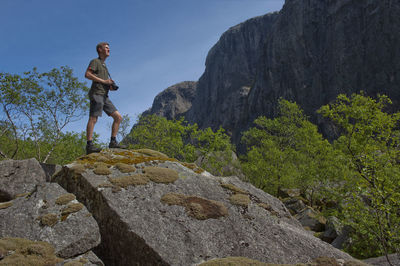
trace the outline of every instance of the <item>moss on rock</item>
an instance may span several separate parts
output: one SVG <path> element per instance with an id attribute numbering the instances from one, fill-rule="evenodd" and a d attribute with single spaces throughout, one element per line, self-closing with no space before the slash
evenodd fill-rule
<path id="1" fill-rule="evenodd" d="M 165 158 L 169 158 L 168 156 L 163 153 L 161 153 L 161 152 L 149 149 L 139 149 L 135 150 L 135 151 L 144 155 L 150 156 L 153 157 Z"/>
<path id="2" fill-rule="evenodd" d="M 341 264 L 339 264 L 335 258 L 325 257 L 320 257 L 313 260 L 316 266 L 328 266 L 326 265 L 333 266 L 341 266 Z"/>
<path id="3" fill-rule="evenodd" d="M 190 216 L 199 220 L 203 220 L 212 218 L 215 219 L 228 215 L 228 211 L 226 207 L 220 202 L 210 200 L 195 196 L 187 196 L 182 194 L 176 193 L 169 193 L 164 195 L 161 199 L 161 201 L 169 205 L 176 205 L 183 206 L 188 214 Z"/>
<path id="4" fill-rule="evenodd" d="M 95 168 L 94 168 L 93 172 L 98 175 L 107 175 L 111 174 L 111 172 L 109 168 L 108 169 L 109 165 L 102 162 L 96 162 L 94 165 Z"/>
<path id="5" fill-rule="evenodd" d="M 247 258 L 241 257 L 228 257 L 226 258 L 220 258 L 211 260 L 200 264 L 199 266 L 232 266 L 236 265 L 249 266 L 266 266 L 269 264 Z"/>
<path id="6" fill-rule="evenodd" d="M 71 203 L 67 205 L 62 211 L 62 215 L 68 215 L 72 213 L 74 213 L 79 211 L 84 208 L 83 204 L 79 203 Z"/>
<path id="7" fill-rule="evenodd" d="M 275 216 L 280 217 L 279 212 L 275 211 L 269 204 L 265 203 L 258 203 L 258 205 L 268 211 L 273 215 Z"/>
<path id="8" fill-rule="evenodd" d="M 109 180 L 113 185 L 125 188 L 129 186 L 145 185 L 149 182 L 149 178 L 145 175 L 141 174 L 135 174 L 133 175 L 116 178 L 110 178 Z"/>
<path id="9" fill-rule="evenodd" d="M 168 168 L 156 167 L 145 167 L 144 169 L 144 173 L 148 176 L 151 181 L 158 183 L 172 183 L 176 181 L 179 177 L 178 172 L 174 170 Z"/>
<path id="10" fill-rule="evenodd" d="M 53 213 L 49 213 L 44 215 L 39 218 L 40 222 L 43 226 L 49 226 L 51 227 L 55 225 L 58 221 L 58 215 Z"/>
<path id="11" fill-rule="evenodd" d="M 4 250 L 5 257 L 0 261 L 0 265 L 36 265 L 40 266 L 49 265 L 55 265 L 58 263 L 63 261 L 63 259 L 59 258 L 55 255 L 55 251 L 54 247 L 50 244 L 46 242 L 40 241 L 32 241 L 27 239 L 19 238 L 0 238 L 0 250 Z"/>
<path id="12" fill-rule="evenodd" d="M 86 170 L 85 166 L 80 164 L 76 164 L 70 167 L 70 169 L 76 174 L 81 174 L 85 172 Z"/>
<path id="13" fill-rule="evenodd" d="M 177 193 L 170 193 L 163 195 L 163 197 L 161 198 L 161 202 L 165 203 L 169 205 L 179 205 L 184 206 L 186 197 L 185 195 Z"/>
<path id="14" fill-rule="evenodd" d="M 64 264 L 63 266 L 84 266 L 85 263 L 84 263 L 80 261 L 72 260 L 74 261 L 70 261 Z"/>
<path id="15" fill-rule="evenodd" d="M 59 205 L 64 205 L 76 199 L 76 196 L 75 195 L 71 193 L 67 193 L 62 195 L 56 199 L 55 203 Z"/>
<path id="16" fill-rule="evenodd" d="M 232 184 L 226 183 L 221 183 L 221 185 L 222 187 L 230 190 L 236 193 L 245 194 L 249 194 L 248 191 L 243 190 Z"/>
<path id="17" fill-rule="evenodd" d="M 122 163 L 117 163 L 116 165 L 115 163 L 115 167 L 121 172 L 124 173 L 128 173 L 136 171 L 136 168 L 133 166 L 128 164 Z"/>
<path id="18" fill-rule="evenodd" d="M 241 206 L 245 206 L 247 207 L 251 201 L 248 195 L 240 194 L 235 194 L 231 196 L 230 199 L 229 199 L 232 204 Z"/>
<path id="19" fill-rule="evenodd" d="M 0 209 L 5 209 L 11 207 L 13 205 L 12 201 L 7 201 L 9 202 L 4 202 L 0 203 Z"/>
<path id="20" fill-rule="evenodd" d="M 192 170 L 196 173 L 199 174 L 203 173 L 205 170 L 199 167 L 194 163 L 190 163 L 182 162 L 181 164 L 186 167 Z"/>

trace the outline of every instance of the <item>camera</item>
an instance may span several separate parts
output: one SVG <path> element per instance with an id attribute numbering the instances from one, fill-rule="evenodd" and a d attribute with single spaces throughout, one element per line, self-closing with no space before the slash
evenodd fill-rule
<path id="1" fill-rule="evenodd" d="M 118 86 L 114 83 L 113 83 L 109 86 L 111 86 L 113 90 L 118 90 L 119 86 Z"/>

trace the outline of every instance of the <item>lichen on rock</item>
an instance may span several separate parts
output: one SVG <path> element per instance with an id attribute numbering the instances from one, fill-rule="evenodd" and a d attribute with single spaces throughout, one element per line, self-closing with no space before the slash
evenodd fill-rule
<path id="1" fill-rule="evenodd" d="M 200 264 L 199 266 L 229 266 L 233 265 L 254 266 L 266 266 L 269 264 L 255 260 L 243 257 L 226 257 L 228 258 L 223 258 L 213 259 L 209 261 Z"/>
<path id="2" fill-rule="evenodd" d="M 246 195 L 238 193 L 231 196 L 230 199 L 229 199 L 232 204 L 236 205 L 243 206 L 247 207 L 251 201 L 248 195 Z"/>
<path id="3" fill-rule="evenodd" d="M 258 207 L 259 206 L 268 211 L 274 216 L 280 217 L 279 212 L 275 211 L 269 204 L 265 203 L 258 203 Z"/>
<path id="4" fill-rule="evenodd" d="M 0 250 L 4 250 L 5 257 L 0 261 L 0 265 L 55 265 L 63 260 L 55 255 L 55 251 L 54 247 L 50 244 L 46 242 L 42 241 L 32 241 L 27 239 L 19 238 L 0 238 Z"/>
<path id="5" fill-rule="evenodd" d="M 182 194 L 176 193 L 169 193 L 164 195 L 161 199 L 161 201 L 169 205 L 176 205 L 183 206 L 188 214 L 190 216 L 199 220 L 204 220 L 212 218 L 215 219 L 226 216 L 228 215 L 228 211 L 224 204 L 220 202 L 206 199 L 200 197 L 194 196 L 187 196 Z"/>
<path id="6" fill-rule="evenodd" d="M 56 199 L 55 203 L 59 205 L 64 205 L 76 199 L 76 196 L 75 195 L 71 193 L 67 193 L 62 195 Z"/>
<path id="7" fill-rule="evenodd" d="M 135 151 L 144 155 L 150 156 L 152 157 L 169 158 L 167 155 L 158 151 L 153 150 L 149 149 L 139 149 L 135 150 Z"/>
<path id="8" fill-rule="evenodd" d="M 128 173 L 136 171 L 136 168 L 134 166 L 124 163 L 118 163 L 114 165 L 120 172 L 124 173 Z"/>
<path id="9" fill-rule="evenodd" d="M 13 205 L 12 201 L 7 201 L 9 202 L 1 202 L 0 205 L 0 209 L 5 209 L 11 207 Z"/>
<path id="10" fill-rule="evenodd" d="M 77 212 L 81 210 L 82 208 L 83 210 L 83 204 L 79 203 L 71 203 L 65 207 L 62 211 L 62 215 L 69 215 L 69 214 Z"/>
<path id="11" fill-rule="evenodd" d="M 94 168 L 93 172 L 98 175 L 107 175 L 111 174 L 111 172 L 109 168 L 108 169 L 109 165 L 102 162 L 96 162 L 94 165 L 95 168 Z"/>
<path id="12" fill-rule="evenodd" d="M 124 188 L 131 186 L 145 185 L 149 182 L 149 178 L 145 175 L 141 174 L 135 174 L 133 175 L 120 177 L 118 178 L 110 178 L 109 180 L 113 185 L 118 186 Z"/>
<path id="13" fill-rule="evenodd" d="M 44 215 L 40 217 L 39 216 L 40 223 L 44 226 L 48 226 L 52 227 L 53 226 L 57 223 L 59 219 L 58 220 L 58 215 L 53 213 L 49 213 Z"/>
<path id="14" fill-rule="evenodd" d="M 77 174 L 81 174 L 85 172 L 86 170 L 85 166 L 81 164 L 75 164 L 70 167 L 70 168 L 73 172 Z"/>
<path id="15" fill-rule="evenodd" d="M 158 183 L 172 183 L 176 181 L 179 177 L 178 173 L 175 170 L 167 168 L 157 167 L 145 167 L 144 169 L 144 173 L 148 176 L 151 181 Z"/>
<path id="16" fill-rule="evenodd" d="M 228 189 L 236 193 L 245 194 L 249 194 L 248 191 L 246 191 L 242 189 L 241 189 L 234 185 L 229 183 L 225 183 L 221 182 L 221 187 Z"/>

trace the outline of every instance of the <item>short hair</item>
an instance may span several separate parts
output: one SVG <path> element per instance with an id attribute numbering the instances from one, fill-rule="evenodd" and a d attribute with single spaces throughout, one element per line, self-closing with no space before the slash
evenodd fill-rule
<path id="1" fill-rule="evenodd" d="M 106 45 L 110 45 L 106 42 L 101 42 L 97 44 L 96 49 L 96 50 L 99 55 L 99 49 L 105 46 Z"/>

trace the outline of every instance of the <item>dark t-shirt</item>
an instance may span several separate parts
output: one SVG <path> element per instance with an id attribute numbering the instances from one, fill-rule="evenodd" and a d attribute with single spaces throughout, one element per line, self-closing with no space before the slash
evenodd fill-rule
<path id="1" fill-rule="evenodd" d="M 102 64 L 101 59 L 97 58 L 92 60 L 91 61 L 89 65 L 89 69 L 98 77 L 104 80 L 107 80 L 109 76 L 108 71 L 104 62 Z M 92 85 L 89 94 L 97 94 L 101 95 L 108 94 L 109 86 L 104 84 L 93 81 L 92 80 Z"/>

